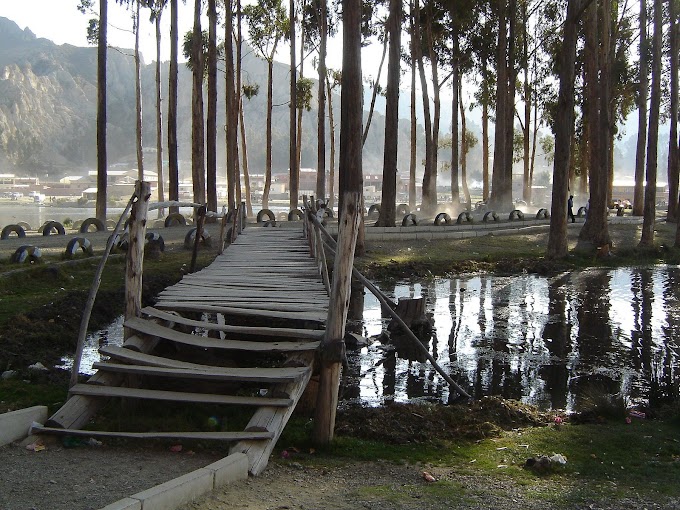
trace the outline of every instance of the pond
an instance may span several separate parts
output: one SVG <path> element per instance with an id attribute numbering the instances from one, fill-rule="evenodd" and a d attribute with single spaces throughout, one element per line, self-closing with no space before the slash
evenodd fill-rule
<path id="1" fill-rule="evenodd" d="M 678 341 L 680 330 L 680 267 L 657 266 L 645 268 L 596 269 L 571 272 L 548 278 L 529 274 L 512 276 L 474 275 L 416 283 L 381 284 L 381 290 L 394 300 L 405 297 L 423 297 L 434 324 L 432 337 L 426 345 L 435 359 L 459 384 L 475 397 L 494 395 L 515 399 L 546 409 L 579 410 L 585 401 L 604 393 L 621 395 L 633 405 L 678 398 L 680 382 L 680 348 Z M 411 400 L 451 402 L 457 397 L 431 365 L 403 345 L 396 346 L 384 336 L 389 320 L 375 297 L 366 290 L 363 295 L 355 293 L 348 321 L 348 330 L 369 338 L 368 346 L 348 352 L 348 365 L 341 389 L 342 402 L 374 406 Z M 105 330 L 90 335 L 81 367 L 84 373 L 92 373 L 91 364 L 99 360 L 98 347 L 103 344 L 120 344 L 122 340 L 122 318 Z M 70 367 L 72 360 L 65 358 L 63 367 Z"/>
<path id="2" fill-rule="evenodd" d="M 680 267 L 659 266 L 650 268 L 595 269 L 567 273 L 551 278 L 525 274 L 517 276 L 474 275 L 450 279 L 437 279 L 419 284 L 401 283 L 380 289 L 394 300 L 404 297 L 423 297 L 434 322 L 434 332 L 427 347 L 442 367 L 464 388 L 475 397 L 494 395 L 515 399 L 546 409 L 578 410 L 584 402 L 603 393 L 620 394 L 632 404 L 678 397 L 680 381 L 680 348 L 678 344 Z M 349 353 L 349 373 L 343 384 L 343 401 L 374 405 L 418 399 L 448 402 L 456 398 L 438 373 L 428 364 L 379 337 L 389 320 L 382 314 L 380 304 L 372 294 L 366 293 L 360 317 L 352 318 L 349 328 L 370 338 L 372 342 L 366 347 Z"/>

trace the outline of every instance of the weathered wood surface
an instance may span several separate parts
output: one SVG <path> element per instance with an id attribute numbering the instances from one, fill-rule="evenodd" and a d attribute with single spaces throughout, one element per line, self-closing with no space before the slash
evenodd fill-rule
<path id="1" fill-rule="evenodd" d="M 168 391 L 111 386 L 104 386 L 85 384 L 76 384 L 70 391 L 74 394 L 102 397 L 113 397 L 132 398 L 194 403 L 225 404 L 260 406 L 289 407 L 294 403 L 292 399 L 286 398 L 250 397 L 246 396 L 218 395 L 214 394 Z"/>
<path id="2" fill-rule="evenodd" d="M 57 428 L 37 426 L 32 426 L 32 433 L 46 433 L 75 436 L 88 437 L 116 437 L 144 439 L 160 439 L 164 438 L 183 439 L 212 440 L 223 440 L 232 441 L 272 439 L 275 435 L 271 432 L 266 431 L 234 432 L 115 432 Z"/>

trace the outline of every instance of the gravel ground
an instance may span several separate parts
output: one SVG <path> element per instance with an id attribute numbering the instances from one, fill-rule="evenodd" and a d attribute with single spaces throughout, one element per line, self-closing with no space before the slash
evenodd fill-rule
<path id="1" fill-rule="evenodd" d="M 0 464 L 2 468 L 0 479 L 0 510 L 87 510 L 101 508 L 113 502 L 205 466 L 225 456 L 227 452 L 209 451 L 190 452 L 184 451 L 175 453 L 166 448 L 135 446 L 126 447 L 108 446 L 105 441 L 102 446 L 81 446 L 65 448 L 60 438 L 44 436 L 45 449 L 41 451 L 29 451 L 21 442 L 0 447 Z"/>

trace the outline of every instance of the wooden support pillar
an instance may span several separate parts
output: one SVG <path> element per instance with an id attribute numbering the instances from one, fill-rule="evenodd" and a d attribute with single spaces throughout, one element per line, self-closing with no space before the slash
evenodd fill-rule
<path id="1" fill-rule="evenodd" d="M 320 349 L 320 377 L 314 423 L 314 441 L 319 444 L 326 444 L 333 440 L 341 369 L 345 349 L 344 340 L 345 326 L 351 292 L 351 280 L 355 248 L 360 222 L 359 210 L 361 202 L 360 193 L 354 192 L 346 192 L 343 198 L 343 209 L 339 220 L 338 243 L 334 264 L 333 279 L 326 328 L 326 333 Z"/>
<path id="2" fill-rule="evenodd" d="M 135 194 L 137 199 L 131 208 L 129 240 L 126 269 L 125 292 L 126 296 L 125 309 L 125 319 L 141 316 L 143 260 L 149 200 L 151 196 L 150 183 L 143 181 L 135 181 Z M 126 329 L 123 338 L 128 339 L 132 333 Z"/>

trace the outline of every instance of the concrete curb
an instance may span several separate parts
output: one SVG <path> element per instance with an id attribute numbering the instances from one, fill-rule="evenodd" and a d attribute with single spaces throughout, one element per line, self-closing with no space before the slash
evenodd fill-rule
<path id="1" fill-rule="evenodd" d="M 222 486 L 235 481 L 248 478 L 248 457 L 242 453 L 235 453 L 205 467 L 186 474 L 152 488 L 140 492 L 127 498 L 122 499 L 108 505 L 100 510 L 172 510 L 188 503 Z"/>
<path id="2" fill-rule="evenodd" d="M 36 406 L 6 413 L 0 414 L 0 447 L 15 441 L 23 439 L 28 436 L 30 427 L 34 421 L 43 424 L 47 421 L 48 408 L 45 406 Z"/>

